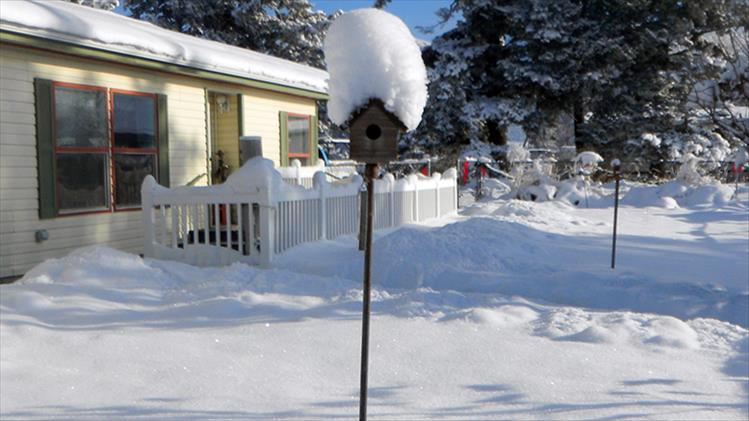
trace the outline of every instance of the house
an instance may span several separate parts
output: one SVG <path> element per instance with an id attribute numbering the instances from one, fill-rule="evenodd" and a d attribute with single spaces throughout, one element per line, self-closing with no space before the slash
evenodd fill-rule
<path id="1" fill-rule="evenodd" d="M 291 157 L 313 166 L 317 158 L 317 101 L 327 99 L 327 72 L 259 53 L 170 31 L 124 16 L 67 2 L 22 0 L 0 3 L 0 278 L 20 275 L 44 259 L 63 256 L 76 247 L 101 244 L 140 254 L 143 245 L 139 190 L 144 177 L 150 173 L 164 186 L 211 184 L 218 171 L 218 151 L 229 171 L 241 166 L 239 136 L 260 136 L 263 155 L 283 167 Z"/>

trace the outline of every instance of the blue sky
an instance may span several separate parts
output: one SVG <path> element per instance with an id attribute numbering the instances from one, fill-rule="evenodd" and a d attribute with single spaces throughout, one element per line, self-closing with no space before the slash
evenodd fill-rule
<path id="1" fill-rule="evenodd" d="M 454 19 L 447 23 L 445 26 L 436 28 L 433 34 L 426 34 L 418 30 L 416 27 L 421 26 L 431 26 L 437 24 L 440 19 L 434 14 L 439 8 L 447 7 L 451 4 L 452 0 L 393 0 L 386 8 L 387 11 L 401 18 L 409 27 L 415 37 L 427 40 L 431 40 L 434 36 L 452 28 L 455 24 Z M 311 0 L 314 6 L 329 13 L 339 9 L 344 11 L 372 6 L 375 0 Z"/>
<path id="2" fill-rule="evenodd" d="M 430 34 L 424 33 L 416 28 L 420 26 L 432 26 L 438 23 L 440 19 L 434 14 L 439 8 L 446 7 L 451 4 L 451 0 L 393 0 L 386 8 L 386 10 L 400 17 L 409 27 L 416 38 L 427 40 L 431 40 L 434 36 L 453 28 L 455 24 L 455 19 L 453 19 L 445 25 L 440 27 L 435 28 L 434 33 Z M 372 6 L 375 0 L 310 0 L 315 7 L 330 13 L 340 9 L 344 11 Z M 122 0 L 121 5 L 115 10 L 120 13 L 124 13 Z"/>

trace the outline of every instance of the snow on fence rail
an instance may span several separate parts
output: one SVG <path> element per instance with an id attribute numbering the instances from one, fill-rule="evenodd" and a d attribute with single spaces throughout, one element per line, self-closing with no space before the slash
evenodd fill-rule
<path id="1" fill-rule="evenodd" d="M 274 256 L 302 243 L 355 234 L 359 231 L 359 203 L 362 180 L 358 173 L 341 181 L 328 181 L 325 173 L 319 170 L 314 174 L 310 188 L 289 184 L 286 177 L 276 170 L 268 160 L 256 158 L 245 165 L 223 184 L 214 186 L 168 188 L 158 185 L 153 177 L 147 176 L 142 185 L 142 199 L 144 230 L 144 254 L 148 257 L 179 261 L 196 265 L 224 265 L 237 261 L 264 266 L 271 266 Z M 457 211 L 457 172 L 451 168 L 443 175 L 436 173 L 431 177 L 412 175 L 396 180 L 390 173 L 375 182 L 374 224 L 376 229 L 396 227 L 406 223 L 416 223 Z"/>
<path id="2" fill-rule="evenodd" d="M 291 162 L 289 167 L 280 167 L 276 169 L 280 174 L 283 180 L 289 184 L 303 186 L 310 189 L 313 185 L 313 178 L 315 173 L 322 171 L 326 173 L 331 180 L 340 179 L 351 176 L 356 173 L 356 165 L 336 166 L 324 166 L 321 161 L 317 166 L 302 166 L 300 160 L 294 159 Z"/>

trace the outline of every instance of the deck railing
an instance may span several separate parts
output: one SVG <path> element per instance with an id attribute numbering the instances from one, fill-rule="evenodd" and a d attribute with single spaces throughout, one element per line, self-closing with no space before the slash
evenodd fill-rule
<path id="1" fill-rule="evenodd" d="M 248 183 L 228 183 L 213 186 L 168 188 L 158 185 L 153 177 L 147 176 L 142 185 L 143 216 L 145 235 L 144 254 L 148 257 L 179 261 L 191 264 L 213 266 L 241 262 L 267 267 L 272 264 L 274 256 L 302 243 L 356 234 L 359 229 L 359 193 L 363 186 L 362 178 L 357 174 L 340 181 L 330 181 L 322 170 L 315 173 L 310 187 L 288 184 L 277 170 L 267 176 L 255 177 Z M 389 174 L 375 181 L 374 225 L 376 229 L 396 227 L 408 223 L 416 223 L 457 211 L 457 188 L 456 171 L 452 168 L 443 175 L 436 173 L 431 177 L 413 175 L 397 180 Z"/>
<path id="2" fill-rule="evenodd" d="M 322 170 L 327 176 L 328 181 L 339 180 L 351 176 L 357 172 L 357 168 L 355 164 L 349 165 L 324 166 L 321 160 L 316 166 L 303 166 L 299 160 L 293 159 L 288 167 L 280 167 L 276 169 L 281 175 L 284 181 L 290 184 L 302 186 L 309 188 L 313 186 L 313 182 L 314 174 Z"/>

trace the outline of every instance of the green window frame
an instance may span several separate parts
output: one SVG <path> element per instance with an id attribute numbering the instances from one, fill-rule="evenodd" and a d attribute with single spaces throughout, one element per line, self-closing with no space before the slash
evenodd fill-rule
<path id="1" fill-rule="evenodd" d="M 35 94 L 39 197 L 39 219 L 47 219 L 63 216 L 111 212 L 140 209 L 138 205 L 124 203 L 118 204 L 116 189 L 118 188 L 115 173 L 119 165 L 118 156 L 124 158 L 124 154 L 130 154 L 128 159 L 132 160 L 138 156 L 150 159 L 153 175 L 164 185 L 169 185 L 168 132 L 166 95 L 120 90 L 97 86 L 76 84 L 38 78 L 34 80 Z M 83 144 L 73 137 L 72 146 L 69 139 L 61 144 L 58 138 L 58 118 L 55 95 L 57 89 L 65 90 L 69 92 L 97 92 L 106 94 L 104 120 L 106 143 L 89 145 Z M 104 156 L 105 176 L 101 182 L 105 197 L 103 206 L 84 207 L 79 209 L 61 206 L 61 201 L 64 197 L 60 191 L 62 171 L 57 162 L 61 159 L 71 161 L 89 156 Z M 154 106 L 153 114 L 155 119 L 150 129 L 155 137 L 153 145 L 140 148 L 122 148 L 114 144 L 115 134 L 114 120 L 116 111 L 113 99 L 115 95 L 128 95 L 153 98 Z M 71 116 L 65 116 L 67 123 Z"/>
<path id="2" fill-rule="evenodd" d="M 317 115 L 310 115 L 293 113 L 282 111 L 279 113 L 280 143 L 280 162 L 282 167 L 289 166 L 291 159 L 301 159 L 306 160 L 306 166 L 316 166 L 318 158 L 318 150 L 317 146 L 318 142 L 318 120 Z M 306 119 L 308 122 L 309 132 L 307 141 L 309 146 L 309 150 L 305 152 L 296 152 L 291 150 L 289 120 L 295 120 L 302 121 Z"/>

